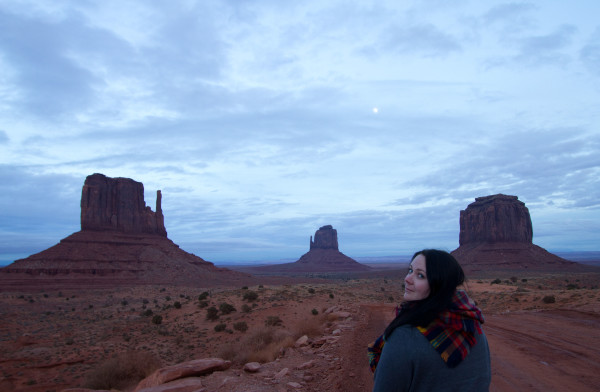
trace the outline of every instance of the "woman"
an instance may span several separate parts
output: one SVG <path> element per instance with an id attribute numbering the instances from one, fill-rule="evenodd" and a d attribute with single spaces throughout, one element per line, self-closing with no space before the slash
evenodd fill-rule
<path id="1" fill-rule="evenodd" d="M 371 368 L 375 373 L 374 392 L 394 391 L 488 391 L 491 379 L 490 358 L 487 340 L 480 326 L 484 321 L 482 314 L 465 292 L 456 289 L 465 282 L 464 272 L 454 257 L 448 253 L 440 250 L 427 249 L 416 253 L 412 259 L 405 280 L 404 302 L 397 312 L 397 316 L 389 325 L 382 336 L 369 346 L 369 357 Z"/>

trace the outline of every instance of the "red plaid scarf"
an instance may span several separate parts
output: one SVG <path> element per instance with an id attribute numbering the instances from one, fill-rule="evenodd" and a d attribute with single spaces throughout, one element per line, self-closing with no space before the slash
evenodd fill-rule
<path id="1" fill-rule="evenodd" d="M 418 326 L 417 328 L 428 340 L 432 346 L 440 355 L 449 368 L 454 368 L 469 354 L 471 348 L 476 344 L 475 333 L 482 334 L 481 326 L 484 322 L 484 318 L 480 310 L 464 291 L 458 289 L 453 297 L 451 307 L 439 315 L 435 320 L 425 327 Z M 375 342 L 369 345 L 367 350 L 371 369 L 374 373 L 386 339 L 381 335 Z"/>

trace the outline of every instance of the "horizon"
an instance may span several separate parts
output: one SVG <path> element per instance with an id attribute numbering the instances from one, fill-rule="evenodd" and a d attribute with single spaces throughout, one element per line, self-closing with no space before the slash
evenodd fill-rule
<path id="1" fill-rule="evenodd" d="M 200 257 L 206 261 L 210 262 L 217 266 L 243 266 L 266 265 L 272 265 L 295 262 L 305 253 L 309 251 L 308 248 L 305 252 L 295 257 L 272 258 L 268 259 L 240 260 L 230 259 L 210 260 L 196 254 L 196 256 Z M 340 252 L 363 264 L 383 264 L 408 263 L 414 252 L 402 254 L 378 255 L 380 256 L 364 255 L 355 256 L 347 254 L 340 250 Z M 600 261 L 600 250 L 582 251 L 571 251 L 553 250 L 545 249 L 549 252 L 568 260 L 577 262 L 596 261 Z M 4 260 L 0 259 L 0 268 L 7 266 L 17 260 Z M 450 252 L 456 249 L 442 249 Z M 18 258 L 23 259 L 31 255 L 31 254 Z M 186 248 L 180 247 L 183 250 L 187 252 Z"/>
<path id="2" fill-rule="evenodd" d="M 161 190 L 165 226 L 172 242 L 210 262 L 268 260 L 299 257 L 307 251 L 309 238 L 319 227 L 330 223 L 338 232 L 341 252 L 354 258 L 413 253 L 417 249 L 438 248 L 450 251 L 458 248 L 459 213 L 477 198 L 500 193 L 519 197 L 529 210 L 533 226 L 533 243 L 550 251 L 597 251 L 600 228 L 600 87 L 600 3 L 581 1 L 439 1 L 310 0 L 296 4 L 269 2 L 199 2 L 151 3 L 133 0 L 124 5 L 93 0 L 85 2 L 5 1 L 0 8 L 0 260 L 13 261 L 41 251 L 80 229 L 80 195 L 86 176 L 96 173 L 143 182 L 146 204 L 154 209 L 157 190 Z"/>

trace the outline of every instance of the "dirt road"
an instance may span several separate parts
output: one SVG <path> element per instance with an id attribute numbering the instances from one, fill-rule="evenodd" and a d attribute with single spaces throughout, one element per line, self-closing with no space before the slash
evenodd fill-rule
<path id="1" fill-rule="evenodd" d="M 342 368 L 339 373 L 339 379 L 336 386 L 336 391 L 353 392 L 358 392 L 371 391 L 373 387 L 373 374 L 368 365 L 367 354 L 366 349 L 368 344 L 374 341 L 378 336 L 382 334 L 385 328 L 394 317 L 394 305 L 384 305 L 362 304 L 359 307 L 358 319 L 355 328 L 343 335 L 341 343 L 342 351 L 340 354 L 342 359 L 341 364 Z"/>
<path id="2" fill-rule="evenodd" d="M 492 367 L 493 373 L 491 391 L 501 392 L 518 391 L 600 391 L 600 315 L 592 313 L 563 310 L 553 311 L 490 315 L 484 327 L 489 340 L 492 358 Z"/>
<path id="3" fill-rule="evenodd" d="M 576 391 L 580 392 L 600 390 L 600 315 L 593 313 L 563 310 L 555 310 L 540 312 L 529 312 L 488 315 L 484 327 L 490 345 L 492 365 L 492 383 L 490 391 L 498 392 L 521 391 Z M 371 391 L 373 386 L 373 378 L 366 359 L 366 346 L 382 333 L 385 327 L 393 319 L 394 308 L 390 305 L 360 305 L 355 329 L 344 334 L 340 346 L 341 367 L 337 382 L 332 389 L 336 391 L 355 392 Z"/>

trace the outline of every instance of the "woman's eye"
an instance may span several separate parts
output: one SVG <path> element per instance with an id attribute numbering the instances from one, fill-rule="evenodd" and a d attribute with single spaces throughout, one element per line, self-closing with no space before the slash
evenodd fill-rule
<path id="1" fill-rule="evenodd" d="M 422 279 L 426 277 L 424 275 L 420 273 L 419 275 L 418 273 L 418 277 Z"/>

